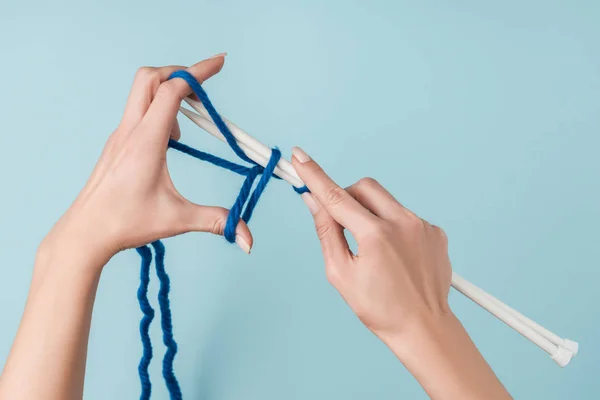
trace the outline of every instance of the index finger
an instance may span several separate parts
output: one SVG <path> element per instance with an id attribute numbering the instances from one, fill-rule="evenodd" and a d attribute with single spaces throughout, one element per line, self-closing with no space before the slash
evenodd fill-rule
<path id="1" fill-rule="evenodd" d="M 188 83 L 181 79 L 171 79 L 161 84 L 147 112 L 142 121 L 142 123 L 154 132 L 170 132 L 178 112 L 182 100 L 192 92 Z M 200 62 L 185 70 L 189 73 L 200 83 L 216 74 L 222 69 L 224 62 L 224 55 L 219 55 Z M 169 138 L 167 133 L 164 140 Z"/>
<path id="2" fill-rule="evenodd" d="M 186 67 L 174 65 L 170 66 L 156 68 L 152 67 L 143 67 L 138 70 L 135 76 L 133 85 L 127 101 L 121 124 L 126 129 L 133 129 L 143 118 L 151 104 L 152 100 L 161 84 L 169 78 L 170 74 Z"/>
<path id="3" fill-rule="evenodd" d="M 299 176 L 319 202 L 332 217 L 341 225 L 350 231 L 356 238 L 360 237 L 362 232 L 367 228 L 372 226 L 378 221 L 377 217 L 365 208 L 349 194 L 332 180 L 315 161 L 310 158 L 304 151 L 296 147 L 293 150 L 292 162 Z"/>

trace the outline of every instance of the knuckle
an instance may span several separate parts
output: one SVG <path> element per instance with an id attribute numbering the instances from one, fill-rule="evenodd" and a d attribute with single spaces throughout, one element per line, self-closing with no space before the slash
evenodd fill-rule
<path id="1" fill-rule="evenodd" d="M 176 88 L 175 81 L 171 80 L 172 81 L 168 81 L 161 84 L 160 85 L 157 92 L 156 97 L 164 98 L 168 100 L 175 100 L 179 98 L 178 92 Z"/>
<path id="2" fill-rule="evenodd" d="M 328 204 L 335 206 L 340 204 L 347 200 L 347 198 L 349 195 L 345 190 L 338 186 L 335 186 L 327 190 L 325 197 Z"/>
<path id="3" fill-rule="evenodd" d="M 223 219 L 219 218 L 215 218 L 209 225 L 209 232 L 216 235 L 223 235 L 224 233 L 225 226 L 225 222 Z"/>
<path id="4" fill-rule="evenodd" d="M 136 80 L 139 80 L 145 82 L 149 82 L 153 80 L 157 77 L 157 69 L 154 67 L 145 66 L 139 68 L 136 73 Z"/>
<path id="5" fill-rule="evenodd" d="M 419 230 L 423 229 L 425 225 L 424 221 L 415 214 L 411 212 L 407 212 L 403 221 L 407 228 L 411 230 Z"/>
<path id="6" fill-rule="evenodd" d="M 393 230 L 392 226 L 384 221 L 379 221 L 368 224 L 364 227 L 363 238 L 371 243 L 376 243 L 387 237 L 391 234 Z"/>
<path id="7" fill-rule="evenodd" d="M 123 134 L 121 133 L 122 129 L 117 129 L 110 135 L 106 143 L 105 148 L 106 151 L 111 151 L 116 145 L 119 140 L 119 137 Z"/>
<path id="8" fill-rule="evenodd" d="M 337 286 L 340 280 L 339 270 L 335 265 L 331 265 L 326 267 L 326 277 L 329 283 L 334 286 Z"/>
<path id="9" fill-rule="evenodd" d="M 447 235 L 443 229 L 437 226 L 435 226 L 435 229 L 441 239 L 443 243 L 447 245 L 448 243 L 448 239 Z"/>
<path id="10" fill-rule="evenodd" d="M 372 188 L 380 186 L 380 185 L 378 181 L 371 177 L 365 177 L 360 179 L 357 183 L 359 186 L 367 188 Z"/>
<path id="11" fill-rule="evenodd" d="M 327 223 L 319 223 L 316 225 L 316 229 L 317 235 L 320 240 L 320 241 L 324 241 L 328 240 L 332 233 L 332 228 L 331 224 Z"/>

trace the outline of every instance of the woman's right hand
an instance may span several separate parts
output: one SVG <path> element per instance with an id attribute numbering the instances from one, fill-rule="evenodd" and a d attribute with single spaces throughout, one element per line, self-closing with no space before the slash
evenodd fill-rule
<path id="1" fill-rule="evenodd" d="M 302 150 L 294 148 L 294 164 L 300 176 L 312 192 L 302 196 L 314 217 L 325 260 L 327 277 L 364 324 L 379 337 L 403 334 L 412 327 L 438 319 L 450 313 L 447 299 L 451 280 L 451 265 L 448 257 L 446 236 L 441 229 L 428 223 L 404 207 L 384 188 L 372 178 L 364 178 L 344 190 L 340 187 L 313 161 Z M 352 254 L 343 232 L 346 228 L 356 240 L 358 245 L 358 254 Z"/>
<path id="2" fill-rule="evenodd" d="M 476 348 L 466 332 L 449 308 L 448 297 L 452 274 L 445 233 L 439 228 L 426 222 L 404 207 L 384 188 L 372 178 L 366 178 L 345 189 L 338 186 L 302 149 L 294 148 L 292 162 L 298 174 L 311 192 L 302 195 L 314 218 L 324 257 L 327 277 L 362 322 L 392 350 L 434 399 L 506 399 L 510 397 Z M 358 245 L 357 254 L 353 254 L 344 235 L 345 228 L 352 234 Z"/>

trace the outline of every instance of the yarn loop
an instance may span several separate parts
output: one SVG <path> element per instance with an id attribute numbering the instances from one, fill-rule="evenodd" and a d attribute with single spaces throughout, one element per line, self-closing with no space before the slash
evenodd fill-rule
<path id="1" fill-rule="evenodd" d="M 202 103 L 231 148 L 239 158 L 251 164 L 251 166 L 244 166 L 196 149 L 174 140 L 170 139 L 168 144 L 170 148 L 246 177 L 239 193 L 228 215 L 224 232 L 225 239 L 231 243 L 235 242 L 235 232 L 240 219 L 249 224 L 256 206 L 272 177 L 280 179 L 273 173 L 281 157 L 281 153 L 277 148 L 273 148 L 267 165 L 263 167 L 249 158 L 237 143 L 236 139 L 215 109 L 200 83 L 188 71 L 180 70 L 171 74 L 170 79 L 184 79 Z M 171 400 L 182 400 L 182 393 L 174 371 L 173 363 L 177 350 L 177 344 L 174 339 L 169 297 L 170 280 L 164 266 L 165 248 L 161 240 L 151 243 L 155 256 L 156 270 L 160 285 L 158 296 L 159 307 L 161 312 L 161 326 L 163 334 L 163 342 L 167 348 L 163 359 L 162 372 Z M 136 249 L 141 258 L 140 283 L 137 294 L 139 305 L 144 315 L 140 323 L 140 331 L 143 353 L 138 366 L 141 388 L 140 400 L 149 400 L 151 395 L 151 382 L 148 370 L 153 353 L 149 331 L 150 325 L 154 317 L 154 310 L 150 304 L 147 296 L 150 279 L 150 268 L 152 260 L 152 252 L 149 246 L 142 246 Z M 310 191 L 304 186 L 293 190 L 300 194 Z M 254 184 L 260 174 L 260 178 L 252 191 Z"/>

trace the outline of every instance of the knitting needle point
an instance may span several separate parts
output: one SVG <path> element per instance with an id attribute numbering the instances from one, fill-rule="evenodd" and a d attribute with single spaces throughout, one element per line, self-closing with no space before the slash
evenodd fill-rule
<path id="1" fill-rule="evenodd" d="M 513 313 L 507 310 L 508 306 L 502 307 L 499 300 L 494 301 L 490 299 L 491 296 L 484 291 L 457 274 L 453 272 L 452 281 L 452 286 L 464 295 L 476 303 L 529 340 L 548 353 L 551 357 L 559 366 L 563 367 L 567 365 L 575 354 L 571 349 L 566 346 L 554 343 L 542 334 L 532 326 L 520 319 Z"/>
<path id="2" fill-rule="evenodd" d="M 480 293 L 491 301 L 497 304 L 500 308 L 516 317 L 516 318 L 536 331 L 541 335 L 557 346 L 563 346 L 572 352 L 574 357 L 578 352 L 578 343 L 565 338 L 562 338 L 520 313 L 493 296 L 482 289 L 467 281 L 467 283 L 471 286 L 472 290 Z"/>

